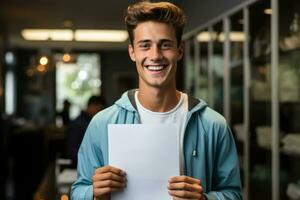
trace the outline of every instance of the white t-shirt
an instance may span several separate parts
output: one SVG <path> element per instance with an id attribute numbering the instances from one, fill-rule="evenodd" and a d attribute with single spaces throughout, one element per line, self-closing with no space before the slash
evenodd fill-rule
<path id="1" fill-rule="evenodd" d="M 170 111 L 164 112 L 154 112 L 142 106 L 138 99 L 138 92 L 139 91 L 135 92 L 135 99 L 137 107 L 137 108 L 140 118 L 142 124 L 148 124 L 163 123 L 168 124 L 166 123 L 174 124 L 174 123 L 178 125 L 180 146 L 180 170 L 182 175 L 184 171 L 183 149 L 183 139 L 185 127 L 185 125 L 188 109 L 188 99 L 187 94 L 181 92 L 181 96 L 179 101 L 177 105 L 172 109 Z"/>

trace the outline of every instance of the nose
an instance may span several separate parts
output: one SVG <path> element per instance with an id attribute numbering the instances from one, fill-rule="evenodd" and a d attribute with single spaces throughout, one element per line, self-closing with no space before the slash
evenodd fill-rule
<path id="1" fill-rule="evenodd" d="M 156 45 L 152 47 L 150 53 L 150 58 L 152 61 L 161 60 L 163 56 L 162 53 L 161 49 L 157 46 Z"/>

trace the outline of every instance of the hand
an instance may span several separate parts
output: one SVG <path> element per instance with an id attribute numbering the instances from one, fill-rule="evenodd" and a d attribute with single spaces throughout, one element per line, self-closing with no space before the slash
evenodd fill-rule
<path id="1" fill-rule="evenodd" d="M 120 169 L 110 166 L 106 166 L 96 169 L 93 178 L 93 189 L 94 199 L 96 200 L 109 199 L 110 193 L 114 191 L 119 191 L 123 189 L 125 187 L 126 183 L 126 173 Z"/>
<path id="2" fill-rule="evenodd" d="M 191 200 L 189 199 L 196 200 L 204 200 L 205 198 L 203 192 L 203 188 L 202 188 L 200 180 L 191 177 L 185 176 L 175 176 L 177 177 L 172 177 L 169 181 L 168 189 L 168 193 L 173 197 L 173 200 Z"/>

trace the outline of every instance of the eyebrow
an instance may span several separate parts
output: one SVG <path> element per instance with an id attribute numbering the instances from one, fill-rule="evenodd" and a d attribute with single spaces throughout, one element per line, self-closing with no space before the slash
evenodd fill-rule
<path id="1" fill-rule="evenodd" d="M 174 43 L 175 41 L 168 39 L 162 39 L 160 40 L 159 40 L 158 44 L 160 44 L 164 42 L 167 42 Z M 147 39 L 143 40 L 141 40 L 137 42 L 138 44 L 152 42 L 151 40 Z"/>
<path id="2" fill-rule="evenodd" d="M 151 42 L 151 40 L 141 40 L 137 42 L 138 44 Z"/>

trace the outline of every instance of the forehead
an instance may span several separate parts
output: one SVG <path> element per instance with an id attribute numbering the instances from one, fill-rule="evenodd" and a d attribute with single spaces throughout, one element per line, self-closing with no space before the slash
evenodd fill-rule
<path id="1" fill-rule="evenodd" d="M 152 21 L 146 21 L 148 22 L 143 22 L 138 24 L 136 28 L 135 28 L 133 32 L 134 34 L 134 42 L 137 42 L 141 40 L 155 40 L 153 41 L 165 39 L 173 41 L 177 42 L 176 41 L 176 35 L 175 30 L 173 26 L 165 23 Z"/>

